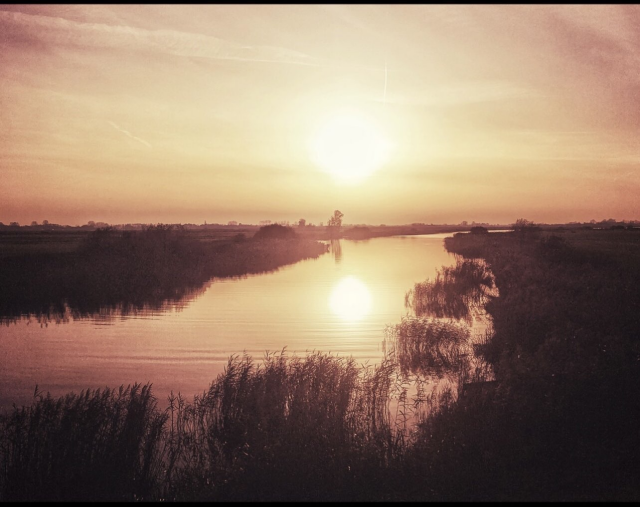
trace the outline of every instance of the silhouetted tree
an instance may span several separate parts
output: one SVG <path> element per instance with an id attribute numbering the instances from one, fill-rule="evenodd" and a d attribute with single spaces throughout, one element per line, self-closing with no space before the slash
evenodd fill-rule
<path id="1" fill-rule="evenodd" d="M 522 218 L 518 218 L 512 227 L 515 232 L 521 232 L 539 230 L 540 228 L 532 221 Z"/>
<path id="2" fill-rule="evenodd" d="M 332 237 L 336 237 L 339 235 L 342 224 L 342 219 L 344 215 L 341 211 L 335 210 L 333 215 L 328 221 L 327 225 L 330 229 L 330 234 Z"/>
<path id="3" fill-rule="evenodd" d="M 306 220 L 304 218 L 300 218 L 298 222 L 298 227 L 302 227 L 301 228 L 305 227 L 306 223 Z"/>

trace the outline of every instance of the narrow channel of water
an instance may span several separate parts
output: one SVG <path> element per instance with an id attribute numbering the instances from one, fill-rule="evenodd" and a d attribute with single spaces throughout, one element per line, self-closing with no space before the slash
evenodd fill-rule
<path id="1" fill-rule="evenodd" d="M 329 254 L 282 268 L 275 272 L 236 279 L 215 279 L 192 297 L 158 311 L 145 311 L 123 317 L 112 313 L 105 313 L 92 318 L 45 324 L 25 319 L 0 327 L 0 408 L 30 403 L 36 384 L 41 392 L 49 391 L 55 396 L 88 388 L 116 387 L 122 384 L 151 382 L 162 407 L 171 390 L 189 397 L 208 388 L 209 384 L 223 369 L 230 355 L 246 353 L 259 360 L 265 352 L 286 349 L 288 353 L 301 355 L 313 350 L 354 356 L 359 363 L 375 364 L 382 359 L 385 326 L 397 324 L 408 311 L 405 307 L 405 295 L 416 283 L 435 276 L 438 268 L 455 263 L 455 257 L 444 250 L 443 239 L 447 234 L 375 238 L 363 241 L 342 240 Z"/>

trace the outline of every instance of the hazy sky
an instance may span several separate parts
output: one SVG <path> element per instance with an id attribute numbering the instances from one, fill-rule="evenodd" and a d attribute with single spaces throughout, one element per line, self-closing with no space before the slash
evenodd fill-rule
<path id="1" fill-rule="evenodd" d="M 265 219 L 323 221 L 340 208 L 347 223 L 386 223 L 483 221 L 509 223 L 520 217 L 543 222 L 640 217 L 640 5 L 601 5 L 325 5 L 0 5 L 0 222 L 46 220 L 56 223 L 83 224 L 90 220 L 111 222 L 257 222 Z M 342 108 L 358 111 L 377 124 L 392 147 L 387 163 L 358 185 L 342 185 L 311 161 L 309 145 L 326 116 Z"/>

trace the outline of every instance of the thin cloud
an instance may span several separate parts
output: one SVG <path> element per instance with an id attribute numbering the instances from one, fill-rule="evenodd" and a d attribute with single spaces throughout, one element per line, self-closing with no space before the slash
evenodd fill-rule
<path id="1" fill-rule="evenodd" d="M 461 83 L 448 86 L 428 89 L 417 92 L 405 94 L 386 94 L 386 103 L 411 106 L 426 106 L 443 107 L 471 103 L 497 101 L 514 98 L 534 97 L 536 94 L 532 89 L 503 81 L 483 81 L 481 82 Z M 383 99 L 373 99 L 378 102 Z"/>
<path id="2" fill-rule="evenodd" d="M 271 46 L 247 46 L 211 36 L 171 30 L 147 30 L 128 26 L 78 22 L 56 17 L 33 15 L 17 12 L 0 11 L 0 41 L 37 41 L 50 45 L 110 48 L 132 50 L 152 50 L 180 56 L 255 62 L 266 62 L 305 65 L 318 65 L 317 60 L 303 53 L 284 48 Z"/>
<path id="3" fill-rule="evenodd" d="M 128 131 L 124 129 L 123 129 L 115 123 L 111 121 L 107 122 L 115 129 L 133 139 L 150 148 L 152 148 L 152 145 L 143 139 L 140 138 L 133 135 Z"/>

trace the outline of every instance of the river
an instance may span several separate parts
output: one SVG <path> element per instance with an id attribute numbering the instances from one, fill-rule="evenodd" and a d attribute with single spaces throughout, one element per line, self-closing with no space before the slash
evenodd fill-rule
<path id="1" fill-rule="evenodd" d="M 286 347 L 287 353 L 301 355 L 313 350 L 354 357 L 360 363 L 374 364 L 382 359 L 385 326 L 397 324 L 406 313 L 405 294 L 416 283 L 435 276 L 437 269 L 456 261 L 444 248 L 443 239 L 447 234 L 384 237 L 361 241 L 343 240 L 332 246 L 332 251 L 318 258 L 283 267 L 274 272 L 232 279 L 213 279 L 201 290 L 177 304 L 166 305 L 162 309 L 124 316 L 111 312 L 87 318 L 45 323 L 23 318 L 0 327 L 0 408 L 31 403 L 36 384 L 39 390 L 57 396 L 73 391 L 151 382 L 161 407 L 171 391 L 188 397 L 206 390 L 216 375 L 222 372 L 230 355 L 247 353 L 259 361 L 266 351 L 279 351 Z"/>

